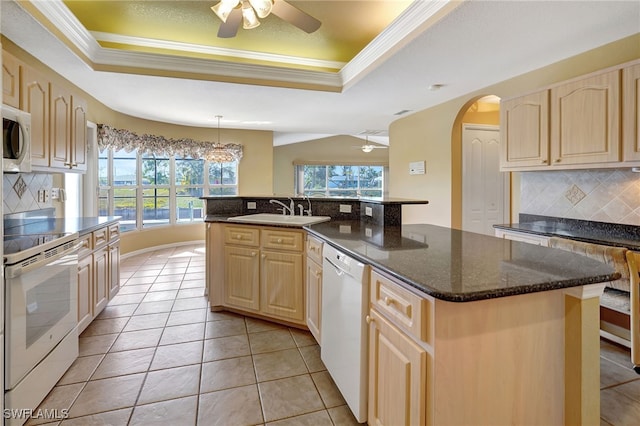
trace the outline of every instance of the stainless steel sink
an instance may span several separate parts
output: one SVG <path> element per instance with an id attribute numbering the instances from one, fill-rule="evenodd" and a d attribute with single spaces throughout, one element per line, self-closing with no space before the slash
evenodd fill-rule
<path id="1" fill-rule="evenodd" d="M 260 213 L 261 214 L 256 214 L 233 217 L 227 219 L 228 222 L 250 223 L 268 225 L 283 225 L 300 227 L 317 223 L 328 221 L 330 220 L 330 216 L 295 216 L 278 214 Z"/>

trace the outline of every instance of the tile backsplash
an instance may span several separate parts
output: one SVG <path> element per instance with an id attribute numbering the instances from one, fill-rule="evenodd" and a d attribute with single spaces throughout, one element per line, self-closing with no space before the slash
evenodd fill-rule
<path id="1" fill-rule="evenodd" d="M 53 183 L 53 176 L 50 174 L 28 173 L 5 173 L 3 176 L 3 214 L 22 212 L 52 207 L 52 202 L 50 196 Z M 38 202 L 38 190 L 47 190 L 47 200 L 43 202 Z"/>
<path id="2" fill-rule="evenodd" d="M 521 204 L 520 213 L 633 225 L 640 226 L 640 173 L 635 173 L 627 169 L 595 169 L 585 170 L 526 172 L 521 173 Z"/>

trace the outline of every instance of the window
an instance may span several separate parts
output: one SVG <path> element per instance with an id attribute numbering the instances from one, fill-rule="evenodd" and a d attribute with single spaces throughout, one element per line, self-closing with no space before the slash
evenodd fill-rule
<path id="1" fill-rule="evenodd" d="M 369 197 L 381 197 L 384 192 L 384 166 L 380 165 L 297 165 L 296 170 L 296 192 L 307 196 L 352 197 L 364 196 Z"/>
<path id="2" fill-rule="evenodd" d="M 122 231 L 179 223 L 187 223 L 204 219 L 205 203 L 199 198 L 204 195 L 237 195 L 237 180 L 238 162 L 220 163 L 210 163 L 205 160 L 162 155 L 140 154 L 134 151 L 128 153 L 124 151 L 103 150 L 99 154 L 98 163 L 99 201 L 99 214 L 122 216 L 121 225 Z"/>

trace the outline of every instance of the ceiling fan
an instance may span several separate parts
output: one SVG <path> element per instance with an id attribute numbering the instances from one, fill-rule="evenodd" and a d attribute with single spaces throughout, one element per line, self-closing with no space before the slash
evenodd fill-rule
<path id="1" fill-rule="evenodd" d="M 210 8 L 223 22 L 219 28 L 217 36 L 220 38 L 230 38 L 235 37 L 239 28 L 241 21 L 244 29 L 251 29 L 260 25 L 258 18 L 265 18 L 271 13 L 299 28 L 308 33 L 316 31 L 321 25 L 320 21 L 306 13 L 284 0 L 222 0 L 217 4 Z"/>
<path id="2" fill-rule="evenodd" d="M 352 146 L 352 148 L 359 149 L 366 153 L 372 152 L 375 149 L 388 149 L 388 147 L 386 146 L 369 144 L 368 137 L 366 137 L 365 141 L 366 140 L 365 144 Z"/>

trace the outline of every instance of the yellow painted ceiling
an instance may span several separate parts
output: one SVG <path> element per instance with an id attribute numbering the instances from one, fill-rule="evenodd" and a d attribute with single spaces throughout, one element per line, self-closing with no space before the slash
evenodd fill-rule
<path id="1" fill-rule="evenodd" d="M 217 32 L 221 21 L 210 9 L 218 0 L 180 1 L 85 1 L 63 1 L 88 31 L 122 35 L 133 37 L 178 42 L 204 46 L 323 60 L 328 61 L 348 62 L 392 22 L 412 2 L 402 0 L 368 1 L 361 0 L 351 1 L 326 0 L 322 1 L 288 1 L 293 5 L 321 21 L 322 25 L 316 32 L 309 34 L 273 15 L 260 20 L 261 26 L 246 31 L 241 26 L 236 37 L 228 39 L 217 38 Z M 200 54 L 179 52 L 169 47 L 161 49 L 104 41 L 96 37 L 101 46 L 134 51 L 149 51 L 187 56 L 204 56 Z"/>

